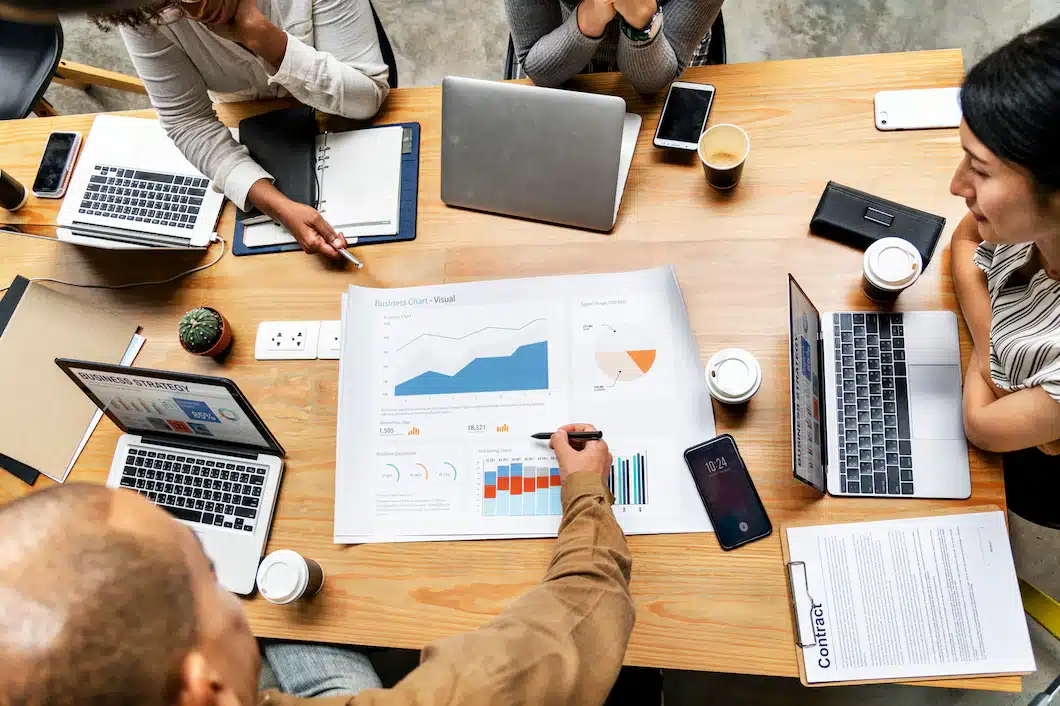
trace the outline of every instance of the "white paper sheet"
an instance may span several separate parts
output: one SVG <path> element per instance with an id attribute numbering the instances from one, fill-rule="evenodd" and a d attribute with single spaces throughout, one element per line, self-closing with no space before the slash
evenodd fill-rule
<path id="1" fill-rule="evenodd" d="M 924 518 L 786 529 L 791 562 L 804 562 L 790 567 L 801 644 L 816 643 L 803 649 L 808 682 L 813 683 L 1033 672 L 1035 666 L 1002 511 Z"/>
<path id="2" fill-rule="evenodd" d="M 333 228 L 351 238 L 375 235 L 391 235 L 397 233 L 399 227 L 401 159 L 403 129 L 400 125 L 336 133 L 326 133 L 317 138 L 318 148 L 317 162 L 320 193 L 320 212 Z"/>
<path id="3" fill-rule="evenodd" d="M 340 368 L 335 520 L 335 542 L 362 542 L 555 536 L 560 520 L 558 467 L 547 442 L 532 441 L 529 435 L 573 421 L 590 421 L 602 430 L 617 462 L 611 473 L 616 490 L 615 515 L 629 533 L 710 531 L 709 522 L 682 456 L 683 449 L 714 436 L 713 412 L 703 379 L 698 349 L 672 267 L 631 273 L 524 279 L 387 290 L 351 287 L 344 298 Z"/>
<path id="4" fill-rule="evenodd" d="M 65 481 L 102 417 L 104 412 L 97 409 L 92 418 L 85 433 L 75 451 L 61 478 L 52 478 L 61 483 Z M 146 341 L 145 337 L 137 333 L 133 335 L 130 343 L 120 361 L 120 365 L 131 365 Z"/>

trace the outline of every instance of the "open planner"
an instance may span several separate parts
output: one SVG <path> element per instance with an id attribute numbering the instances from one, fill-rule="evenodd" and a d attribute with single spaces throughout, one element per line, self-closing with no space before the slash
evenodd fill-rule
<path id="1" fill-rule="evenodd" d="M 806 685 L 919 680 L 946 677 L 1013 675 L 1033 672 L 1035 665 L 1012 557 L 1004 513 L 993 506 L 926 517 L 869 522 L 784 528 L 781 538 L 794 607 L 796 643 L 802 680 Z"/>

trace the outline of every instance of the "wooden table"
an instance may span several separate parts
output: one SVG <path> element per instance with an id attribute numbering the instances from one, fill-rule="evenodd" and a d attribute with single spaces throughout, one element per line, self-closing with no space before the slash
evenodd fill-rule
<path id="1" fill-rule="evenodd" d="M 440 201 L 440 88 L 393 91 L 377 122 L 418 121 L 422 124 L 418 237 L 414 242 L 362 248 L 366 269 L 356 272 L 296 253 L 242 258 L 227 256 L 216 267 L 173 285 L 122 291 L 77 290 L 78 297 L 138 315 L 148 341 L 137 364 L 229 376 L 237 380 L 290 453 L 269 548 L 293 548 L 322 562 L 329 577 L 322 596 L 301 606 L 274 607 L 257 598 L 245 602 L 257 635 L 408 648 L 479 626 L 541 578 L 553 542 L 538 540 L 345 546 L 332 544 L 337 362 L 257 362 L 252 358 L 256 325 L 263 320 L 338 319 L 340 293 L 347 284 L 393 287 L 520 276 L 615 271 L 675 263 L 704 360 L 720 348 L 740 345 L 757 355 L 765 372 L 762 386 L 745 415 L 715 405 L 719 432 L 734 433 L 774 523 L 886 518 L 901 510 L 954 506 L 953 502 L 823 498 L 791 477 L 786 306 L 786 273 L 793 272 L 822 310 L 870 309 L 859 288 L 860 252 L 808 235 L 808 221 L 829 179 L 948 217 L 947 234 L 925 276 L 898 302 L 901 309 L 958 309 L 949 274 L 948 236 L 966 208 L 947 192 L 950 176 L 961 156 L 956 129 L 883 134 L 873 127 L 873 96 L 878 90 L 958 85 L 964 69 L 959 50 L 702 67 L 685 76 L 718 87 L 711 123 L 733 122 L 746 128 L 752 145 L 742 184 L 725 195 L 709 189 L 697 162 L 651 147 L 662 98 L 642 99 L 616 74 L 580 78 L 578 88 L 621 95 L 645 119 L 615 230 L 606 235 L 446 208 Z M 778 535 L 726 554 L 709 534 L 631 537 L 635 559 L 632 587 L 639 614 L 625 662 L 633 665 L 788 676 L 797 675 L 792 623 Z M 201 260 L 197 257 L 94 252 L 47 241 L 0 235 L 0 285 L 17 274 L 118 282 L 177 272 Z M 0 123 L 0 166 L 29 184 L 50 130 L 89 130 L 91 115 Z M 195 358 L 181 351 L 174 332 L 181 312 L 201 303 L 217 307 L 231 319 L 236 338 L 232 354 L 222 363 Z M 103 483 L 118 432 L 106 419 L 85 450 L 71 478 Z M 972 450 L 972 504 L 1006 504 L 998 458 Z M 23 211 L 0 217 L 26 223 L 53 223 L 58 202 L 33 200 Z M 220 107 L 226 124 L 276 106 L 275 102 Z M 1019 678 L 964 680 L 962 686 L 1018 691 Z M 6 474 L 0 474 L 0 500 L 22 495 L 27 488 Z M 219 231 L 230 240 L 234 208 L 225 210 Z M 961 327 L 962 354 L 967 361 L 971 339 Z"/>

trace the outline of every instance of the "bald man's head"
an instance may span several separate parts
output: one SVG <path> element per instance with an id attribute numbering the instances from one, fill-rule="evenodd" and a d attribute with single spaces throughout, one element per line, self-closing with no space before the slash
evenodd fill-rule
<path id="1" fill-rule="evenodd" d="M 197 706 L 216 704 L 252 706 L 259 657 L 240 605 L 217 586 L 210 563 L 191 531 L 136 494 L 87 485 L 66 484 L 32 494 L 0 508 L 0 665 L 0 703 L 24 706 L 172 706 L 182 701 Z"/>

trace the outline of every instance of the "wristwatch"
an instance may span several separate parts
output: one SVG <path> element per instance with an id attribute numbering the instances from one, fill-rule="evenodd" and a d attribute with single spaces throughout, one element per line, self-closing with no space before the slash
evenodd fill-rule
<path id="1" fill-rule="evenodd" d="M 621 31 L 631 40 L 635 42 L 649 42 L 654 39 L 662 28 L 663 24 L 663 10 L 657 5 L 657 9 L 644 29 L 637 29 L 626 22 L 624 17 L 621 19 L 620 24 Z"/>

